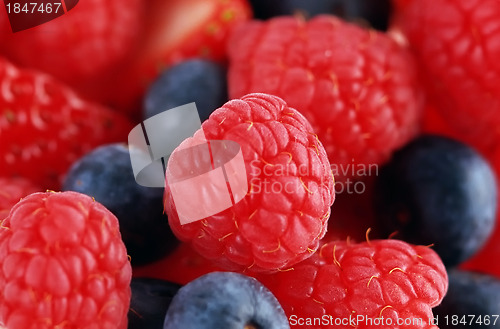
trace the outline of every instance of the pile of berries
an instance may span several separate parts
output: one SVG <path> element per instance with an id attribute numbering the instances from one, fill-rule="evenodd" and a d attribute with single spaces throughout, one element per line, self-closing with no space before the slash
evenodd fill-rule
<path id="1" fill-rule="evenodd" d="M 0 10 L 0 327 L 4 329 L 170 329 L 403 328 L 500 328 L 500 217 L 498 213 L 500 165 L 500 37 L 500 3 L 496 0 L 279 0 L 149 0 L 83 0 L 51 21 L 14 33 L 11 28 L 17 14 L 39 15 L 20 5 L 16 14 L 7 3 Z M 197 113 L 189 112 L 188 103 L 196 104 Z"/>

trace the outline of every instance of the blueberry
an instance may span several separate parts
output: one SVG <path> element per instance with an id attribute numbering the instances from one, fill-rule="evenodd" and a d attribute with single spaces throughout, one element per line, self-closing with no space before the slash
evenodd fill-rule
<path id="1" fill-rule="evenodd" d="M 476 253 L 491 233 L 495 222 L 497 203 L 497 188 L 495 176 L 490 166 L 475 150 L 457 141 L 443 137 L 429 135 L 419 137 L 394 154 L 391 162 L 382 168 L 375 184 L 375 205 L 378 222 L 388 235 L 393 232 L 398 231 L 397 237 L 412 243 L 425 245 L 434 244 L 434 250 L 440 255 L 446 267 L 453 267 Z"/>
<path id="2" fill-rule="evenodd" d="M 132 292 L 130 308 L 128 315 L 128 329 L 162 329 L 166 313 L 173 298 L 181 286 L 177 284 L 162 280 L 150 278 L 133 278 L 131 282 L 131 292 Z"/>
<path id="3" fill-rule="evenodd" d="M 218 64 L 209 60 L 199 59 L 195 59 L 182 62 L 164 71 L 160 76 L 150 87 L 145 97 L 144 104 L 144 119 L 148 118 L 172 108 L 190 103 L 195 101 L 202 122 L 206 120 L 213 111 L 223 105 L 228 100 L 227 91 L 227 81 L 225 69 Z"/>
<path id="4" fill-rule="evenodd" d="M 448 291 L 440 305 L 433 309 L 434 316 L 436 325 L 443 329 L 450 328 L 500 328 L 500 280 L 494 277 L 488 275 L 458 270 L 453 270 L 449 272 L 449 286 Z"/>
<path id="5" fill-rule="evenodd" d="M 196 279 L 180 289 L 171 304 L 165 318 L 164 329 L 200 329 L 279 329 L 290 328 L 287 317 L 274 295 L 257 280 L 238 273 L 226 272 L 212 272 Z"/>
<path id="6" fill-rule="evenodd" d="M 139 265 L 158 260 L 174 249 L 178 242 L 169 228 L 167 216 L 163 213 L 163 189 L 143 187 L 137 184 L 134 178 L 128 147 L 122 144 L 110 144 L 96 149 L 78 160 L 70 169 L 63 183 L 63 190 L 70 190 L 89 195 L 109 209 L 119 220 L 121 235 L 131 259 L 132 265 Z"/>
<path id="7" fill-rule="evenodd" d="M 389 19 L 392 9 L 390 0 L 282 0 L 278 1 L 260 0 L 250 0 L 256 18 L 261 19 L 266 19 L 277 16 L 286 15 L 292 15 L 298 12 L 302 13 L 307 17 L 312 17 L 321 14 L 333 14 L 350 21 L 364 21 L 376 29 L 383 30 L 387 30 Z"/>

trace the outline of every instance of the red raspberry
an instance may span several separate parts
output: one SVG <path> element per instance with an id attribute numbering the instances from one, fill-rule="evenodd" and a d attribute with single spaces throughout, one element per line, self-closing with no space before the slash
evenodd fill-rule
<path id="1" fill-rule="evenodd" d="M 306 116 L 324 145 L 338 180 L 344 181 L 346 177 L 368 175 L 358 171 L 359 165 L 378 164 L 388 159 L 392 151 L 406 143 L 417 132 L 418 120 L 422 105 L 414 62 L 409 52 L 384 34 L 346 23 L 332 16 L 319 16 L 307 22 L 297 18 L 287 17 L 277 18 L 264 22 L 253 21 L 238 28 L 232 36 L 229 45 L 230 66 L 229 73 L 229 91 L 231 97 L 239 97 L 250 92 L 264 92 L 279 96 Z"/>
<path id="2" fill-rule="evenodd" d="M 24 197 L 32 193 L 41 191 L 42 190 L 31 183 L 31 182 L 23 178 L 12 178 L 0 177 L 0 221 L 7 217 L 9 213 L 11 208 Z"/>
<path id="3" fill-rule="evenodd" d="M 260 278 L 279 300 L 288 316 L 292 327 L 301 323 L 308 318 L 326 318 L 334 324 L 336 320 L 339 325 L 332 325 L 328 322 L 321 325 L 304 325 L 299 328 L 373 328 L 379 325 L 370 325 L 370 321 L 384 319 L 379 328 L 438 328 L 428 323 L 433 317 L 431 308 L 439 304 L 447 291 L 448 283 L 446 270 L 438 255 L 428 247 L 411 245 L 399 240 L 375 240 L 356 244 L 345 242 L 331 242 L 322 246 L 320 250 L 307 260 L 293 267 L 290 271 L 282 272 Z M 397 325 L 399 320 L 409 323 L 415 319 L 422 319 L 422 325 Z M 347 322 L 350 318 L 360 319 L 360 322 Z"/>
<path id="4" fill-rule="evenodd" d="M 8 56 L 11 60 L 20 65 L 38 69 L 54 76 L 74 86 L 90 80 L 95 84 L 103 74 L 117 68 L 120 63 L 125 60 L 138 38 L 142 23 L 142 4 L 140 0 L 81 0 L 75 7 L 59 18 L 27 30 L 15 33 L 10 32 L 5 34 L 0 46 L 0 51 Z M 7 19 L 5 11 L 0 10 L 0 21 Z"/>
<path id="5" fill-rule="evenodd" d="M 334 182 L 325 150 L 305 118 L 278 97 L 264 94 L 251 94 L 239 99 L 230 101 L 214 112 L 201 126 L 207 140 L 230 140 L 239 143 L 243 154 L 249 189 L 243 199 L 228 209 L 202 220 L 181 225 L 172 194 L 167 188 L 165 205 L 171 227 L 179 239 L 190 242 L 196 251 L 209 259 L 216 260 L 217 264 L 232 270 L 273 271 L 287 268 L 311 255 L 318 247 L 319 241 L 325 234 L 331 206 L 334 200 Z M 203 131 L 199 130 L 194 137 L 185 141 L 177 150 L 197 143 Z M 171 169 L 172 160 L 177 155 L 174 151 L 169 161 L 167 172 Z"/>
<path id="6" fill-rule="evenodd" d="M 60 193 L 49 192 L 31 194 L 13 207 L 11 213 L 2 223 L 0 231 L 0 324 L 10 329 L 84 328 L 121 329 L 127 328 L 127 315 L 130 299 L 130 290 L 131 268 L 119 230 L 118 221 L 115 216 L 104 207 L 89 197 L 75 192 L 66 192 Z"/>
<path id="7" fill-rule="evenodd" d="M 177 283 L 184 285 L 207 273 L 219 271 L 223 271 L 224 270 L 216 266 L 210 261 L 205 258 L 192 249 L 190 245 L 186 243 L 182 243 L 175 251 L 163 259 L 155 263 L 139 267 L 135 267 L 133 270 L 133 276 L 138 278 L 142 277 L 155 278 Z"/>
<path id="8" fill-rule="evenodd" d="M 398 2 L 395 25 L 405 33 L 426 75 L 426 84 L 442 116 L 470 143 L 481 148 L 488 147 L 496 143 L 499 137 L 500 114 L 500 66 L 497 59 L 500 55 L 500 29 L 498 23 L 500 19 L 500 2 L 493 0 L 406 0 Z"/>
<path id="9" fill-rule="evenodd" d="M 4 176 L 21 176 L 29 179 L 43 188 L 55 190 L 59 189 L 61 177 L 73 162 L 92 149 L 102 144 L 123 141 L 132 127 L 126 118 L 99 105 L 86 102 L 77 96 L 73 91 L 47 75 L 32 71 L 19 69 L 0 57 L 0 172 Z"/>

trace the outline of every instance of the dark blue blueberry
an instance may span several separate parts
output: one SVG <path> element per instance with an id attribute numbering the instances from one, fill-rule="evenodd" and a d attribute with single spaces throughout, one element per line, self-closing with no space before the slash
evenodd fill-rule
<path id="1" fill-rule="evenodd" d="M 164 329 L 248 329 L 290 329 L 288 320 L 280 304 L 271 292 L 255 279 L 241 274 L 229 272 L 212 272 L 193 281 L 181 288 L 171 303 L 165 318 Z"/>
<path id="2" fill-rule="evenodd" d="M 497 188 L 495 176 L 490 166 L 475 150 L 457 141 L 443 137 L 430 135 L 419 137 L 394 154 L 391 162 L 382 168 L 375 187 L 375 204 L 378 221 L 387 234 L 397 231 L 396 237 L 412 243 L 425 245 L 434 244 L 434 250 L 440 255 L 446 267 L 452 267 L 462 262 L 478 251 L 491 233 L 494 225 L 497 207 Z"/>
<path id="3" fill-rule="evenodd" d="M 488 275 L 457 270 L 453 270 L 449 272 L 449 286 L 448 291 L 440 305 L 433 309 L 436 325 L 443 329 L 450 328 L 500 328 L 500 279 Z"/>
<path id="4" fill-rule="evenodd" d="M 254 11 L 255 17 L 259 19 L 266 19 L 277 16 L 286 15 L 292 15 L 297 13 L 301 13 L 307 17 L 312 17 L 321 14 L 333 14 L 350 21 L 365 22 L 372 27 L 381 30 L 387 30 L 389 19 L 392 9 L 390 0 L 278 0 L 250 0 Z"/>
<path id="5" fill-rule="evenodd" d="M 223 105 L 228 100 L 227 91 L 227 79 L 225 69 L 218 64 L 208 60 L 200 59 L 195 59 L 182 62 L 164 71 L 160 76 L 150 87 L 145 97 L 144 104 L 144 119 L 148 118 L 167 110 L 193 102 L 195 102 L 202 122 L 206 120 L 213 111 Z"/>
<path id="6" fill-rule="evenodd" d="M 163 189 L 143 187 L 137 184 L 134 178 L 128 147 L 123 144 L 112 144 L 97 148 L 77 161 L 68 172 L 63 185 L 63 190 L 73 190 L 91 196 L 110 210 L 119 219 L 121 235 L 131 259 L 132 265 L 139 265 L 158 260 L 174 249 L 178 242 L 171 231 L 166 216 L 163 212 Z"/>
<path id="7" fill-rule="evenodd" d="M 162 329 L 166 313 L 173 298 L 181 286 L 177 284 L 162 280 L 150 278 L 133 278 L 131 282 L 131 290 L 132 294 L 129 313 L 128 314 L 128 329 Z"/>

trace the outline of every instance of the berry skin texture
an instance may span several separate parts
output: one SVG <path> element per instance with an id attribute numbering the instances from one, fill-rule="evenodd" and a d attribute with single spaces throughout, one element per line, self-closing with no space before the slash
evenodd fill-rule
<path id="1" fill-rule="evenodd" d="M 70 11 L 54 20 L 30 29 L 15 33 L 10 32 L 6 34 L 0 45 L 0 52 L 20 66 L 32 68 L 45 72 L 75 87 L 83 82 L 91 81 L 96 85 L 100 76 L 118 67 L 129 54 L 137 40 L 142 22 L 142 4 L 140 0 L 110 0 L 103 2 L 99 0 L 82 0 Z M 3 15 L 0 20 L 8 18 Z"/>
<path id="2" fill-rule="evenodd" d="M 213 111 L 221 106 L 228 101 L 226 70 L 219 64 L 210 60 L 198 59 L 194 59 L 185 61 L 171 67 L 163 72 L 160 76 L 150 87 L 144 99 L 144 118 L 146 119 L 167 110 L 193 102 L 195 102 L 202 122 L 206 120 Z"/>
<path id="3" fill-rule="evenodd" d="M 132 126 L 126 118 L 99 105 L 82 100 L 73 91 L 47 75 L 33 71 L 19 69 L 4 59 L 0 57 L 0 171 L 3 176 L 27 178 L 44 189 L 56 190 L 60 189 L 61 177 L 78 158 L 99 145 L 114 142 L 125 141 Z"/>
<path id="4" fill-rule="evenodd" d="M 191 243 L 196 251 L 224 268 L 234 271 L 246 270 L 260 272 L 276 271 L 287 268 L 311 255 L 318 247 L 320 239 L 325 235 L 331 206 L 334 200 L 334 183 L 329 163 L 323 147 L 306 119 L 277 96 L 263 94 L 251 94 L 228 102 L 211 114 L 210 118 L 201 125 L 207 140 L 232 140 L 240 145 L 245 165 L 248 183 L 248 192 L 242 200 L 225 210 L 201 220 L 181 225 L 170 189 L 165 190 L 165 207 L 172 230 L 178 238 Z M 167 168 L 168 173 L 177 151 L 200 142 L 202 131 L 198 130 L 194 137 L 183 142 L 171 156 Z"/>
<path id="5" fill-rule="evenodd" d="M 350 168 L 363 168 L 386 161 L 394 150 L 403 145 L 415 135 L 418 129 L 418 122 L 423 105 L 414 61 L 410 53 L 384 34 L 353 25 L 331 16 L 323 15 L 314 18 L 307 22 L 295 17 L 275 18 L 265 22 L 254 21 L 244 24 L 235 30 L 229 42 L 229 98 L 236 98 L 251 92 L 263 92 L 281 97 L 292 107 L 300 111 L 310 122 L 326 150 L 333 167 L 336 180 L 344 181 L 352 175 Z M 356 172 L 354 176 L 364 176 Z"/>
<path id="6" fill-rule="evenodd" d="M 2 223 L 0 233 L 0 324 L 12 329 L 81 328 L 127 329 L 127 314 L 130 301 L 130 292 L 131 268 L 123 242 L 122 242 L 116 217 L 104 207 L 87 196 L 74 192 L 47 192 L 31 194 L 22 200 L 13 207 L 10 214 Z"/>
<path id="7" fill-rule="evenodd" d="M 0 177 L 0 221 L 7 217 L 9 213 L 11 208 L 24 197 L 32 193 L 39 192 L 42 190 L 37 187 L 29 181 L 23 178 L 12 178 Z"/>
<path id="8" fill-rule="evenodd" d="M 500 279 L 483 274 L 465 271 L 455 270 L 449 271 L 449 289 L 441 304 L 435 308 L 434 312 L 437 316 L 439 327 L 443 329 L 454 328 L 499 328 L 500 326 L 498 315 L 500 308 Z"/>
<path id="9" fill-rule="evenodd" d="M 428 247 L 411 245 L 399 240 L 370 240 L 357 244 L 342 241 L 326 243 L 310 258 L 294 266 L 293 270 L 277 273 L 261 278 L 262 282 L 273 292 L 280 302 L 289 318 L 291 327 L 304 328 L 373 328 L 369 321 L 383 317 L 386 321 L 379 324 L 381 328 L 438 328 L 428 323 L 432 316 L 431 308 L 439 304 L 447 290 L 448 282 L 446 270 L 438 255 Z M 307 323 L 307 318 L 320 318 L 324 315 L 331 315 L 333 324 Z M 413 319 L 422 319 L 422 325 L 397 326 L 398 319 L 409 322 Z M 362 317 L 366 320 L 335 325 L 335 319 L 343 320 L 343 319 Z M 392 320 L 392 325 L 386 324 Z"/>
<path id="10" fill-rule="evenodd" d="M 499 133 L 500 115 L 500 68 L 497 59 L 500 55 L 500 2 L 493 0 L 478 1 L 474 0 L 403 0 L 397 1 L 394 29 L 399 29 L 405 34 L 421 66 L 429 92 L 438 109 L 446 119 L 468 142 L 477 147 L 484 148 L 497 144 Z"/>
<path id="11" fill-rule="evenodd" d="M 176 329 L 180 328 L 191 329 L 218 329 L 222 328 L 231 329 L 251 328 L 270 329 L 290 329 L 289 324 L 281 306 L 271 292 L 255 279 L 238 273 L 226 272 L 214 272 L 201 277 L 181 288 L 172 301 L 165 317 L 164 329 Z"/>
<path id="12" fill-rule="evenodd" d="M 496 219 L 498 189 L 494 172 L 485 159 L 469 146 L 448 138 L 430 135 L 422 135 L 394 154 L 393 159 L 385 167 L 381 168 L 376 184 L 375 201 L 376 215 L 381 226 L 387 236 L 397 230 L 397 237 L 412 243 L 425 245 L 434 244 L 434 249 L 440 256 L 447 267 L 456 266 L 476 253 L 485 243 L 492 232 Z"/>
<path id="13" fill-rule="evenodd" d="M 108 144 L 95 149 L 74 163 L 64 179 L 63 190 L 79 192 L 90 196 L 103 205 L 119 219 L 121 235 L 130 256 L 132 265 L 141 265 L 160 259 L 168 253 L 173 251 L 178 242 L 169 227 L 163 211 L 163 190 L 158 188 L 149 188 L 137 184 L 134 178 L 129 149 L 126 144 Z M 137 151 L 131 149 L 132 155 Z"/>
<path id="14" fill-rule="evenodd" d="M 493 233 L 490 236 L 488 240 L 478 252 L 467 261 L 461 264 L 460 268 L 471 271 L 475 271 L 492 275 L 499 279 L 500 279 L 500 262 L 492 261 L 492 259 L 496 259 L 500 253 L 500 212 L 497 211 L 496 221 Z M 498 179 L 500 176 L 500 148 L 498 148 L 493 154 L 488 157 L 492 166 L 494 167 L 497 179 L 497 187 L 499 183 Z M 497 203 L 500 204 L 500 193 L 498 196 Z"/>

